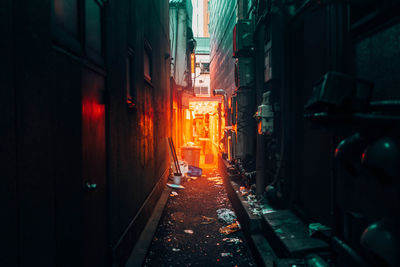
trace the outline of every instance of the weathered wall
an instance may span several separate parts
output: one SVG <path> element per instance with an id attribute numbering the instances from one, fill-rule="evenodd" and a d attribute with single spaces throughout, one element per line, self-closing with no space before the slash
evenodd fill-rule
<path id="1" fill-rule="evenodd" d="M 374 100 L 400 99 L 400 91 L 398 87 L 400 83 L 400 57 L 399 42 L 400 44 L 400 23 L 394 23 L 369 36 L 355 40 L 354 47 L 355 74 L 360 78 L 374 82 Z"/>
<path id="2" fill-rule="evenodd" d="M 233 29 L 237 20 L 237 1 L 225 1 L 213 0 L 209 2 L 210 16 L 210 78 L 211 80 L 210 89 L 225 89 L 229 96 L 235 88 L 234 77 L 234 70 L 235 60 L 232 56 L 233 40 Z"/>
<path id="3" fill-rule="evenodd" d="M 193 10 L 191 0 L 174 0 L 170 2 L 170 13 L 169 17 L 170 23 L 170 27 L 171 55 L 172 68 L 171 75 L 174 79 L 176 85 L 183 87 L 191 86 L 188 82 L 188 74 L 190 77 L 190 53 L 188 50 L 188 40 L 191 33 L 189 32 L 192 26 L 192 14 Z"/>
<path id="4" fill-rule="evenodd" d="M 119 1 L 110 4 L 112 9 L 112 16 L 118 18 L 110 30 L 110 59 L 114 67 L 110 69 L 108 83 L 110 87 L 110 91 L 108 135 L 110 187 L 110 243 L 118 260 L 122 257 L 126 257 L 130 244 L 124 240 L 135 241 L 146 221 L 137 217 L 139 211 L 146 213 L 139 215 L 146 217 L 150 216 L 148 208 L 140 209 L 155 186 L 165 174 L 169 162 L 166 139 L 169 135 L 171 119 L 170 114 L 170 87 L 169 83 L 170 63 L 169 52 L 168 1 L 159 1 L 137 2 L 131 7 L 127 6 L 128 2 Z M 133 50 L 134 64 L 133 69 L 132 90 L 134 90 L 136 109 L 128 109 L 125 104 L 126 98 L 126 58 L 128 54 L 128 47 Z M 143 58 L 146 41 L 150 45 L 152 52 L 153 77 L 151 81 L 145 80 L 143 76 Z M 132 25 L 124 24 L 130 16 L 133 21 Z M 135 36 L 132 40 L 127 42 L 129 36 Z"/>
<path id="5" fill-rule="evenodd" d="M 2 141 L 0 144 L 0 167 L 2 179 L 2 185 L 0 188 L 0 210 L 2 210 L 3 218 L 0 229 L 0 234 L 3 238 L 2 246 L 0 244 L 0 265 L 13 267 L 17 265 L 14 261 L 18 254 L 18 240 L 15 238 L 18 233 L 17 186 L 17 182 L 16 177 L 17 173 L 16 166 L 16 131 L 15 88 L 15 81 L 13 78 L 15 74 L 14 49 L 14 42 L 13 38 L 14 32 L 13 13 L 11 12 L 13 1 L 9 0 L 0 2 L 0 21 L 2 38 L 2 42 L 0 52 L 1 61 L 0 66 L 0 111 L 2 115 L 0 117 L 0 137 Z"/>
<path id="6" fill-rule="evenodd" d="M 2 47 L 1 106 L 1 170 L 5 183 L 1 188 L 3 214 L 7 214 L 7 220 L 2 220 L 1 228 L 4 239 L 0 251 L 0 266 L 11 266 L 55 266 L 110 266 L 112 261 L 122 266 L 151 213 L 165 182 L 165 174 L 169 164 L 166 141 L 171 129 L 169 34 L 168 1 L 108 1 L 101 9 L 91 0 L 82 1 L 82 9 L 92 21 L 80 22 L 80 29 L 75 35 L 68 25 L 74 25 L 73 11 L 62 8 L 61 1 L 1 1 L 1 25 L 6 30 L 2 36 L 6 46 Z M 143 55 L 145 38 L 151 46 L 152 79 L 149 83 L 143 79 Z M 131 52 L 131 91 L 136 108 L 127 108 L 127 70 L 128 46 Z M 97 188 L 91 192 L 83 189 L 86 181 L 96 183 Z M 56 24 L 58 18 L 67 18 L 67 23 Z M 96 17 L 96 11 L 103 9 L 102 16 Z M 96 31 L 104 34 L 102 38 L 97 38 Z"/>
<path id="7" fill-rule="evenodd" d="M 279 146 L 283 144 L 283 167 L 281 173 L 282 189 L 284 197 L 282 201 L 300 213 L 303 219 L 312 221 L 316 220 L 333 227 L 334 233 L 363 256 L 371 256 L 360 245 L 360 237 L 367 225 L 386 216 L 396 216 L 400 201 L 394 185 L 380 182 L 362 166 L 359 173 L 350 175 L 334 156 L 334 150 L 342 139 L 361 129 L 361 125 L 355 125 L 351 128 L 344 124 L 330 124 L 328 128 L 315 124 L 304 118 L 304 107 L 311 95 L 314 83 L 324 74 L 329 71 L 339 71 L 374 83 L 374 91 L 373 100 L 398 100 L 400 96 L 398 87 L 400 67 L 399 42 L 399 23 L 398 14 L 393 11 L 399 6 L 398 2 L 389 0 L 364 2 L 352 1 L 347 3 L 331 2 L 312 2 L 290 15 L 280 12 L 286 18 L 282 27 L 283 38 L 282 73 L 282 87 L 263 82 L 263 45 L 271 39 L 267 35 L 272 34 L 272 47 L 276 36 L 268 30 L 269 20 L 265 20 L 259 28 L 259 33 L 256 37 L 256 56 L 262 59 L 256 59 L 256 83 L 259 97 L 264 90 L 272 90 L 273 100 L 276 104 L 274 126 L 274 142 L 259 139 L 258 144 L 264 146 L 258 148 L 257 153 L 266 154 L 267 158 L 259 157 L 261 164 L 266 164 L 264 177 L 267 182 L 271 181 L 277 166 L 277 161 L 272 155 L 281 153 Z M 391 135 L 388 129 L 380 128 L 381 134 Z M 342 265 L 352 265 L 345 259 Z M 361 156 L 353 164 L 360 164 Z M 272 58 L 273 68 L 277 65 Z M 295 8 L 302 5 L 300 0 Z M 379 7 L 367 6 L 372 3 Z"/>

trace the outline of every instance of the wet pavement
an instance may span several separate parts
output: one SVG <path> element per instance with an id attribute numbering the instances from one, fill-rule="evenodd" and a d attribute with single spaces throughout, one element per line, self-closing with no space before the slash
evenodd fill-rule
<path id="1" fill-rule="evenodd" d="M 226 209 L 233 210 L 224 188 L 223 181 L 215 169 L 207 172 L 201 177 L 182 182 L 185 189 L 173 189 L 164 210 L 156 232 L 149 249 L 143 266 L 256 266 L 241 230 L 235 231 L 236 223 L 232 224 L 230 213 L 225 211 L 218 219 L 217 209 L 220 213 Z"/>

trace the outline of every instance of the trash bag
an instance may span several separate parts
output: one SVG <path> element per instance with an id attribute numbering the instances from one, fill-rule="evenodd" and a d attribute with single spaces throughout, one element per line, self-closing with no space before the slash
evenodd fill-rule
<path id="1" fill-rule="evenodd" d="M 235 214 L 232 210 L 224 208 L 222 208 L 217 210 L 218 219 L 222 221 L 227 224 L 231 224 L 237 220 L 235 219 L 237 219 Z"/>
<path id="2" fill-rule="evenodd" d="M 219 231 L 222 235 L 223 234 L 228 235 L 241 229 L 241 227 L 238 221 L 235 222 L 227 226 L 223 227 L 220 228 Z"/>
<path id="3" fill-rule="evenodd" d="M 190 165 L 189 164 L 188 169 L 187 175 L 195 177 L 199 177 L 202 176 L 202 170 L 201 168 Z"/>

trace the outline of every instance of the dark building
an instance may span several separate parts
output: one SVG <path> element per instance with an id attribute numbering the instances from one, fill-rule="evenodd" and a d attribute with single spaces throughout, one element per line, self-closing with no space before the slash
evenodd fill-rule
<path id="1" fill-rule="evenodd" d="M 317 221 L 332 228 L 328 242 L 333 248 L 331 261 L 338 266 L 382 266 L 386 264 L 397 266 L 395 256 L 399 249 L 398 227 L 400 223 L 398 213 L 400 200 L 397 162 L 400 158 L 398 134 L 400 129 L 398 116 L 400 56 L 399 41 L 399 6 L 397 1 L 261 1 L 211 1 L 210 28 L 211 50 L 211 89 L 221 88 L 231 93 L 235 74 L 236 84 L 232 99 L 233 123 L 237 140 L 232 138 L 236 153 L 230 167 L 237 167 L 243 177 L 255 185 L 258 195 L 281 209 L 288 209 L 307 225 Z M 219 5 L 226 6 L 225 19 L 219 19 Z M 253 92 L 253 97 L 240 95 L 244 81 L 245 89 Z M 248 122 L 253 119 L 258 125 L 259 134 L 255 133 L 255 127 Z M 247 152 L 255 161 L 255 165 L 248 164 Z M 222 63 L 225 67 L 223 71 L 214 72 Z M 285 258 L 297 258 L 294 254 L 286 253 Z M 252 140 L 256 140 L 254 154 L 251 149 Z M 247 74 L 254 77 L 254 83 L 246 79 Z M 235 73 L 233 57 L 237 59 Z M 378 238 L 387 234 L 388 238 Z M 240 133 L 246 128 L 246 134 Z M 239 112 L 245 107 L 246 112 Z"/>
<path id="2" fill-rule="evenodd" d="M 166 137 L 171 135 L 171 112 L 169 28 L 168 1 L 91 0 L 79 1 L 50 0 L 46 1 L 19 1 L 7 0 L 0 3 L 2 32 L 1 65 L 1 166 L 1 241 L 0 266 L 119 266 L 123 266 L 148 218 L 164 186 L 169 166 Z"/>

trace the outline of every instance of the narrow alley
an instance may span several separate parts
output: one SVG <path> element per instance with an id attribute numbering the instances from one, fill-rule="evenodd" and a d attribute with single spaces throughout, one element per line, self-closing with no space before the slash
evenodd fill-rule
<path id="1" fill-rule="evenodd" d="M 185 189 L 172 190 L 160 222 L 145 260 L 143 266 L 205 266 L 209 265 L 228 266 L 255 266 L 244 236 L 240 229 L 234 228 L 230 231 L 222 231 L 229 225 L 236 223 L 236 217 L 224 188 L 222 178 L 216 171 L 210 171 L 200 177 L 189 178 L 183 185 Z"/>
<path id="2" fill-rule="evenodd" d="M 366 267 L 400 267 L 400 0 L 34 0 L 0 0 L 1 49 L 0 90 L 0 198 L 1 224 L 0 267 L 134 267 L 169 266 Z"/>

